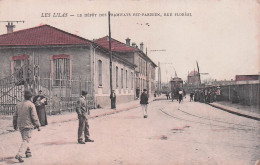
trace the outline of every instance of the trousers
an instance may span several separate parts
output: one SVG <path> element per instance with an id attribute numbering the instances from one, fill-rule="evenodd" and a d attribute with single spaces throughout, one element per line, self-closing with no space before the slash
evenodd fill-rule
<path id="1" fill-rule="evenodd" d="M 143 110 L 143 114 L 144 116 L 147 115 L 147 106 L 149 105 L 145 104 L 141 104 L 142 110 Z"/>
<path id="2" fill-rule="evenodd" d="M 89 128 L 88 119 L 87 119 L 83 116 L 82 115 L 79 119 L 78 135 L 78 140 L 83 140 L 83 138 L 84 136 L 86 140 L 87 139 L 89 138 Z M 84 135 L 83 137 L 83 133 L 84 131 Z"/>
<path id="3" fill-rule="evenodd" d="M 18 151 L 17 155 L 22 156 L 22 153 L 23 155 L 28 148 L 29 150 L 30 145 L 30 141 L 31 137 L 32 129 L 28 128 L 27 128 L 20 130 L 20 131 L 22 138 L 22 142 Z"/>

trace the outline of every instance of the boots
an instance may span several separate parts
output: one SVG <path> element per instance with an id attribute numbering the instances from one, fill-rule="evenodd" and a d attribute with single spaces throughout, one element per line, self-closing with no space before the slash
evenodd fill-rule
<path id="1" fill-rule="evenodd" d="M 21 163 L 25 162 L 24 161 L 20 155 L 16 155 L 15 158 L 16 160 L 17 158 L 20 163 Z"/>
<path id="2" fill-rule="evenodd" d="M 85 142 L 93 142 L 95 141 L 88 138 L 87 139 L 86 137 Z"/>
<path id="3" fill-rule="evenodd" d="M 26 158 L 32 157 L 31 153 L 30 148 L 27 148 L 26 153 L 25 151 Z"/>
<path id="4" fill-rule="evenodd" d="M 78 140 L 78 143 L 80 144 L 84 144 L 86 143 L 82 141 L 84 140 Z"/>

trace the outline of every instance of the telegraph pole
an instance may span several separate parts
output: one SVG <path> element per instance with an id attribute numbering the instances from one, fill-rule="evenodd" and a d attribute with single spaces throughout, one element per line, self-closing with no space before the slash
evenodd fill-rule
<path id="1" fill-rule="evenodd" d="M 109 31 L 109 48 L 110 62 L 110 94 L 112 95 L 113 86 L 112 85 L 112 58 L 111 43 L 111 34 L 110 19 L 110 10 L 108 13 L 108 17 Z M 111 100 L 111 110 L 112 108 L 112 98 L 110 98 Z"/>

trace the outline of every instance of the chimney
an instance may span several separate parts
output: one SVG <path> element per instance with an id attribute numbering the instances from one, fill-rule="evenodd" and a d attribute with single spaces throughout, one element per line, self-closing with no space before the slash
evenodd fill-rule
<path id="1" fill-rule="evenodd" d="M 128 37 L 126 40 L 126 45 L 130 46 L 130 39 Z"/>
<path id="2" fill-rule="evenodd" d="M 13 28 L 16 26 L 12 24 L 14 23 L 10 22 L 12 23 L 8 22 L 8 25 L 6 25 L 7 29 L 7 34 L 8 34 L 13 32 Z"/>
<path id="3" fill-rule="evenodd" d="M 140 50 L 143 51 L 143 45 L 144 45 L 142 41 L 140 44 Z"/>
<path id="4" fill-rule="evenodd" d="M 132 47 L 136 48 L 136 43 L 134 42 L 132 42 Z"/>

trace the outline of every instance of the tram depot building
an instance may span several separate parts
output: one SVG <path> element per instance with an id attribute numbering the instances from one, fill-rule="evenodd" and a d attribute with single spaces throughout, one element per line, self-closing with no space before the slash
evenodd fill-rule
<path id="1" fill-rule="evenodd" d="M 66 110 L 66 108 L 73 108 L 76 98 L 80 96 L 80 91 L 85 89 L 88 93 L 88 97 L 89 103 L 92 103 L 94 107 L 104 107 L 110 105 L 110 59 L 108 45 L 109 41 L 107 36 L 93 41 L 77 36 L 56 28 L 49 25 L 40 26 L 0 35 L 0 90 L 1 94 L 0 101 L 0 105 L 14 104 L 18 101 L 22 101 L 22 93 L 25 88 L 30 88 L 36 95 L 40 89 L 47 97 L 51 101 L 55 99 L 63 105 L 59 105 L 59 110 Z M 113 87 L 117 96 L 117 103 L 122 103 L 131 101 L 136 98 L 136 86 L 141 90 L 145 88 L 152 94 L 155 90 L 155 65 L 151 59 L 140 49 L 136 45 L 130 46 L 130 42 L 125 44 L 112 38 L 112 77 Z"/>

